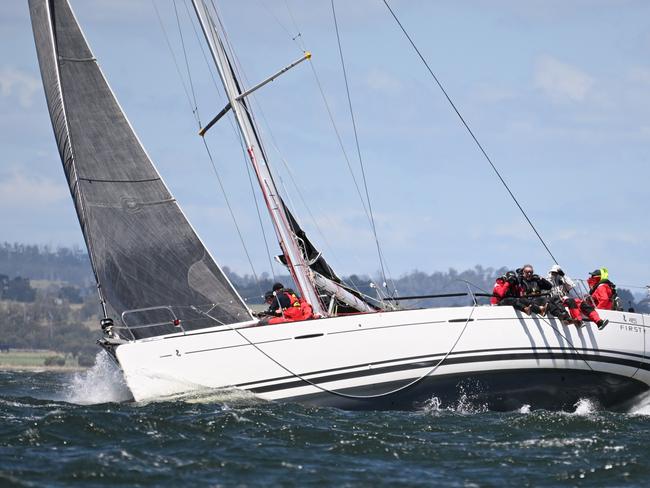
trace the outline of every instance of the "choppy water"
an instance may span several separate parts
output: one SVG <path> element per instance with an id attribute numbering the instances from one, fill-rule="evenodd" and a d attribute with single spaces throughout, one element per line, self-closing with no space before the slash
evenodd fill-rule
<path id="1" fill-rule="evenodd" d="M 427 409 L 416 412 L 355 412 L 260 402 L 235 392 L 209 393 L 172 401 L 141 404 L 126 401 L 130 395 L 107 359 L 101 356 L 97 366 L 86 373 L 0 372 L 0 486 L 49 486 L 164 485 L 168 486 L 221 485 L 335 485 L 548 486 L 646 486 L 650 478 L 650 399 L 642 400 L 627 414 L 599 411 L 589 400 L 580 401 L 574 412 L 558 413 L 531 410 L 527 405 L 512 413 L 490 412 L 478 405 L 439 406 L 434 398 Z"/>

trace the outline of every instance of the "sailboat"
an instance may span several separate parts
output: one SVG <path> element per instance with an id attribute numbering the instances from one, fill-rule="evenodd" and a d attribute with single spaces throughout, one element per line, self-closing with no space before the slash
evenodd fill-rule
<path id="1" fill-rule="evenodd" d="M 349 287 L 339 278 L 289 210 L 275 184 L 247 96 L 270 79 L 246 90 L 236 74 L 224 42 L 222 29 L 203 0 L 193 0 L 195 13 L 229 100 L 211 124 L 230 112 L 236 121 L 277 236 L 281 253 L 298 291 L 320 318 L 262 327 L 195 232 L 138 139 L 109 86 L 83 34 L 67 0 L 29 0 L 29 4 L 42 79 L 58 149 L 90 257 L 103 314 L 101 345 L 120 367 L 135 401 L 148 401 L 210 389 L 242 389 L 262 399 L 353 409 L 414 409 L 433 399 L 450 404 L 462 395 L 491 409 L 512 410 L 527 404 L 534 408 L 569 409 L 581 398 L 591 398 L 607 408 L 619 408 L 650 388 L 650 359 L 646 355 L 646 332 L 650 316 L 619 311 L 600 311 L 610 325 L 600 332 L 591 324 L 581 329 L 564 325 L 556 318 L 523 315 L 510 307 L 474 306 L 407 309 L 384 307 Z"/>

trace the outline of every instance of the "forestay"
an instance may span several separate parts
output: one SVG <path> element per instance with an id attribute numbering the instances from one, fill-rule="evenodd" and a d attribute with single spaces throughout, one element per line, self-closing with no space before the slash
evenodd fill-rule
<path id="1" fill-rule="evenodd" d="M 177 331 L 171 321 L 179 318 L 184 329 L 197 329 L 225 323 L 230 324 L 252 319 L 248 309 L 191 227 L 134 133 L 104 77 L 86 41 L 66 0 L 30 0 L 29 4 L 38 56 L 48 106 L 60 155 L 106 309 L 107 316 L 125 321 L 137 339 Z M 162 324 L 151 328 L 152 323 Z"/>

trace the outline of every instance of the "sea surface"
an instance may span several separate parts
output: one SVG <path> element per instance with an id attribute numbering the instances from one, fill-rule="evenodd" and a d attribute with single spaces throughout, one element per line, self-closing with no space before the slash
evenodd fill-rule
<path id="1" fill-rule="evenodd" d="M 314 408 L 293 404 L 266 403 L 237 392 L 205 392 L 200 395 L 144 404 L 132 402 L 117 370 L 103 353 L 98 354 L 96 367 L 82 373 L 26 372 L 0 372 L 0 486 L 302 486 L 319 485 L 350 486 L 650 486 L 650 398 L 642 398 L 627 414 L 602 411 L 587 399 L 579 401 L 572 412 L 546 412 L 525 405 L 510 413 L 494 412 L 461 400 L 457 405 L 440 405 L 434 397 L 427 408 L 413 412 L 349 412 L 331 408 Z"/>

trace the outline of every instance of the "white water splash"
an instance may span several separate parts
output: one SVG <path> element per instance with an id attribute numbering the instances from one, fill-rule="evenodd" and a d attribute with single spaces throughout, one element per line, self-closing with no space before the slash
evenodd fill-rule
<path id="1" fill-rule="evenodd" d="M 575 405 L 575 410 L 572 415 L 585 416 L 592 414 L 598 410 L 597 404 L 593 401 L 589 399 L 581 398 Z"/>
<path id="2" fill-rule="evenodd" d="M 481 404 L 475 404 L 465 392 L 460 397 L 454 409 L 457 413 L 464 414 L 472 414 L 485 413 L 489 411 L 487 403 Z"/>
<path id="3" fill-rule="evenodd" d="M 487 404 L 475 404 L 464 392 L 458 399 L 456 403 L 447 406 L 443 406 L 441 400 L 435 396 L 426 401 L 423 405 L 422 410 L 428 414 L 437 414 L 443 412 L 452 412 L 465 415 L 469 415 L 488 412 L 489 410 Z"/>
<path id="4" fill-rule="evenodd" d="M 523 404 L 519 410 L 520 415 L 521 414 L 529 414 L 531 411 L 531 406 L 528 404 Z"/>
<path id="5" fill-rule="evenodd" d="M 426 414 L 436 413 L 441 411 L 441 404 L 442 404 L 439 398 L 434 396 L 425 402 L 422 409 Z"/>
<path id="6" fill-rule="evenodd" d="M 650 391 L 649 393 L 645 393 L 639 396 L 636 400 L 634 404 L 629 408 L 628 413 L 635 415 L 650 415 Z"/>
<path id="7" fill-rule="evenodd" d="M 71 382 L 68 386 L 68 390 L 64 399 L 69 402 L 84 405 L 113 402 L 121 402 L 131 400 L 132 396 L 125 383 L 121 372 L 105 351 L 100 351 L 95 358 L 95 364 L 91 369 L 74 375 Z"/>

